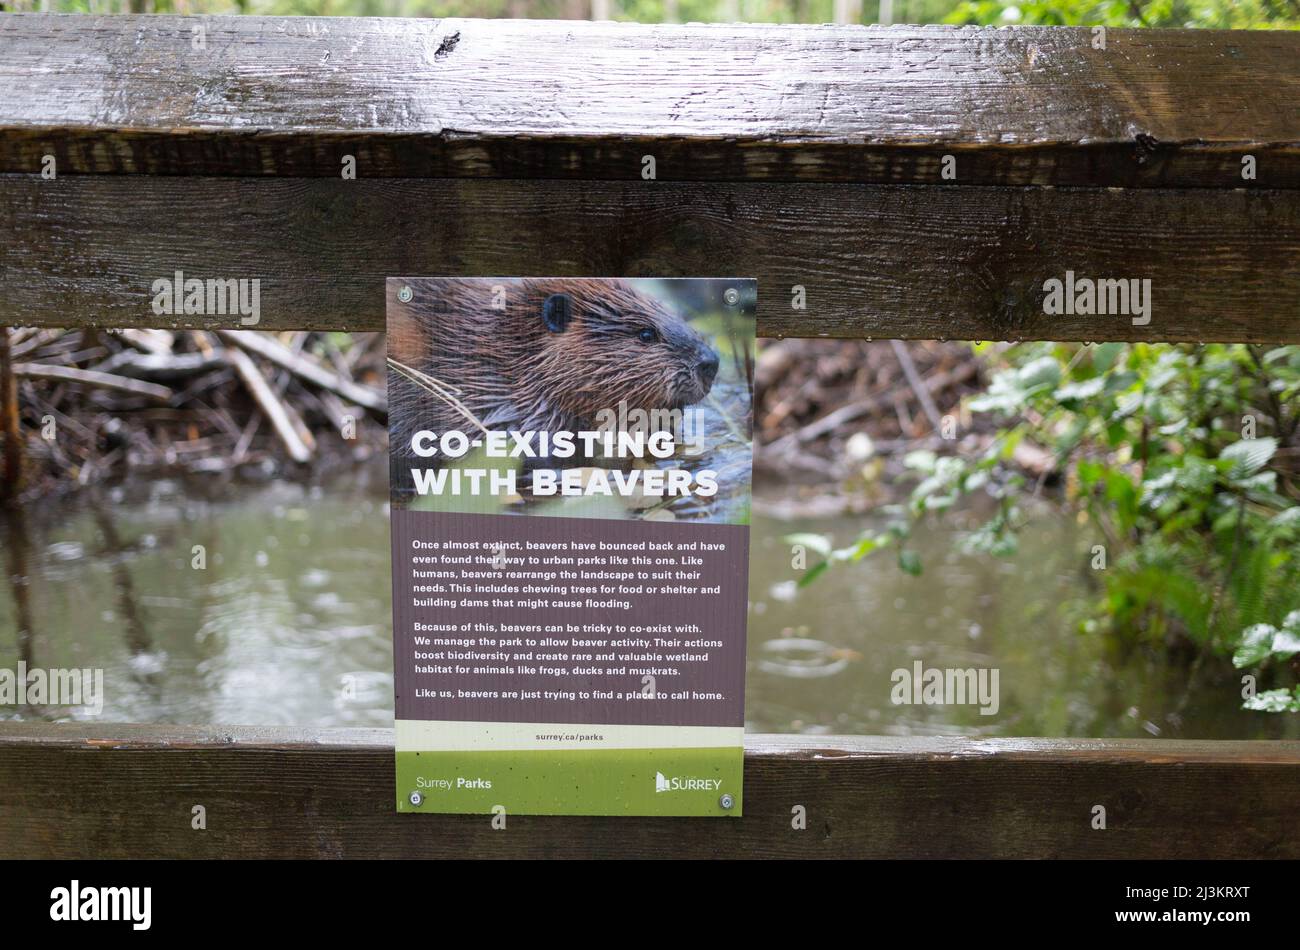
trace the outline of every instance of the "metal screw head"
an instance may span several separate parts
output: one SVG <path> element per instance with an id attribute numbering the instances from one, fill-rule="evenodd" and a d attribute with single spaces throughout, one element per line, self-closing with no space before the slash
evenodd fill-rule
<path id="1" fill-rule="evenodd" d="M 410 286 L 404 284 L 399 290 L 397 295 L 399 300 L 404 303 L 412 301 L 413 296 L 413 292 Z"/>
<path id="2" fill-rule="evenodd" d="M 739 301 L 740 297 L 739 291 L 733 288 L 728 288 L 724 293 L 724 299 L 727 304 L 734 307 Z"/>
<path id="3" fill-rule="evenodd" d="M 724 794 L 720 797 L 719 804 L 725 810 L 730 810 L 734 805 L 734 800 L 732 794 Z"/>
<path id="4" fill-rule="evenodd" d="M 412 791 L 409 796 L 409 801 L 411 805 L 417 807 L 421 805 L 423 800 L 423 797 L 421 793 L 417 791 Z"/>

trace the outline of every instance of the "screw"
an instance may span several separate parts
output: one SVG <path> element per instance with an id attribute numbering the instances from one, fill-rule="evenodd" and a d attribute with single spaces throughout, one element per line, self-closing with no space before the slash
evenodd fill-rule
<path id="1" fill-rule="evenodd" d="M 409 285 L 403 285 L 399 290 L 397 295 L 399 300 L 404 303 L 412 301 L 413 295 L 413 291 Z"/>
<path id="2" fill-rule="evenodd" d="M 732 794 L 724 794 L 720 797 L 719 804 L 725 810 L 730 810 L 734 805 L 734 800 Z"/>
<path id="3" fill-rule="evenodd" d="M 412 791 L 409 796 L 409 801 L 411 805 L 417 807 L 421 805 L 423 800 L 423 797 L 419 791 Z"/>
<path id="4" fill-rule="evenodd" d="M 740 298 L 739 291 L 733 288 L 728 288 L 724 293 L 724 301 L 730 306 L 734 306 L 739 302 Z"/>

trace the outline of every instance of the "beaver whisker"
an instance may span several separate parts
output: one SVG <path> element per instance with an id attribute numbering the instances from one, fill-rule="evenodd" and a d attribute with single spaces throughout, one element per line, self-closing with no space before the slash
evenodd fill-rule
<path id="1" fill-rule="evenodd" d="M 443 382 L 419 370 L 398 361 L 391 357 L 387 357 L 387 363 L 397 369 L 414 382 L 433 392 L 435 387 L 442 392 L 459 394 L 463 391 L 454 385 Z"/>
<path id="2" fill-rule="evenodd" d="M 389 357 L 387 363 L 418 386 L 442 399 L 454 408 L 486 434 L 489 430 L 473 413 L 473 412 L 451 393 L 462 391 Z"/>

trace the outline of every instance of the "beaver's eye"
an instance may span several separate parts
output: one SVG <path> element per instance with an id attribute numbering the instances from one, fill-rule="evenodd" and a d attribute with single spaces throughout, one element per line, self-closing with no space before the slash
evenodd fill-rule
<path id="1" fill-rule="evenodd" d="M 640 341 L 647 344 L 656 342 L 658 335 L 654 328 L 647 327 L 641 329 L 638 334 Z"/>

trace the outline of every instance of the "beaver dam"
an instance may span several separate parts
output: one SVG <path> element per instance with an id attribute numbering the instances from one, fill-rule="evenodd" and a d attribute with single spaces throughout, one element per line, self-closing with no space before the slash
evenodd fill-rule
<path id="1" fill-rule="evenodd" d="M 363 459 L 386 448 L 387 402 L 383 385 L 384 335 L 295 332 L 280 334 L 250 331 L 0 329 L 0 434 L 5 446 L 0 494 L 29 499 L 135 476 L 193 476 L 218 482 L 303 474 Z"/>

